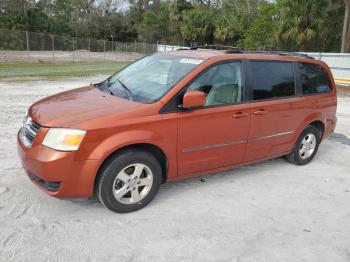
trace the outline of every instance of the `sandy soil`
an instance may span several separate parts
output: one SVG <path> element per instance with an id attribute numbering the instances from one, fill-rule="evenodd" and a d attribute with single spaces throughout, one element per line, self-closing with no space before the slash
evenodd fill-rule
<path id="1" fill-rule="evenodd" d="M 103 75 L 86 79 L 51 81 L 36 81 L 21 83 L 0 82 L 0 217 L 0 261 L 90 261 L 185 261 L 284 262 L 308 261 L 321 262 L 350 262 L 350 97 L 341 97 L 339 101 L 337 130 L 333 137 L 323 142 L 313 163 L 303 167 L 293 166 L 281 158 L 205 177 L 203 182 L 198 178 L 163 185 L 158 195 L 151 204 L 138 212 L 122 215 L 113 213 L 102 207 L 96 199 L 60 200 L 50 197 L 33 186 L 21 168 L 16 151 L 16 133 L 28 106 L 33 102 L 45 96 L 102 79 Z"/>
<path id="2" fill-rule="evenodd" d="M 54 53 L 51 51 L 30 51 L 28 56 L 28 51 L 8 51 L 0 50 L 0 63 L 14 63 L 18 62 L 31 63 L 49 63 L 72 62 L 83 62 L 104 61 L 132 61 L 140 58 L 144 56 L 144 54 L 133 52 L 90 52 L 82 50 L 78 50 L 74 52 L 70 51 L 55 51 Z"/>

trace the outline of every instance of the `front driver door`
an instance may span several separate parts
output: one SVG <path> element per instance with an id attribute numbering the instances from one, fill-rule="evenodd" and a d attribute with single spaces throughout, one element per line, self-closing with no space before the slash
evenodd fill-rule
<path id="1" fill-rule="evenodd" d="M 203 108 L 189 111 L 182 111 L 178 113 L 178 172 L 179 176 L 185 176 L 233 165 L 243 162 L 247 137 L 249 132 L 250 120 L 248 105 L 243 103 L 243 82 L 242 65 L 240 61 L 230 61 L 216 64 L 202 73 L 188 86 L 187 90 L 198 90 L 206 93 L 206 104 Z"/>

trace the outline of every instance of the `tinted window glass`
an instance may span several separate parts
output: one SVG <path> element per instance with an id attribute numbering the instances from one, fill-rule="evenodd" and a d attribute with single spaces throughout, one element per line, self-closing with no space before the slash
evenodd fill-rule
<path id="1" fill-rule="evenodd" d="M 203 91 L 206 95 L 206 106 L 225 104 L 232 104 L 241 102 L 242 94 L 242 85 L 241 66 L 241 62 L 228 62 L 226 63 L 222 63 L 214 66 L 200 75 L 188 88 L 188 90 Z"/>
<path id="2" fill-rule="evenodd" d="M 253 99 L 258 100 L 274 98 L 282 97 L 286 97 L 295 95 L 295 84 L 293 67 L 292 63 L 273 62 L 261 61 L 251 61 L 252 69 L 252 77 Z"/>
<path id="3" fill-rule="evenodd" d="M 319 65 L 303 63 L 299 63 L 299 67 L 301 75 L 301 82 L 304 95 L 305 94 L 309 94 L 320 93 L 329 92 L 331 89 L 331 83 L 328 76 L 327 72 L 320 66 Z"/>

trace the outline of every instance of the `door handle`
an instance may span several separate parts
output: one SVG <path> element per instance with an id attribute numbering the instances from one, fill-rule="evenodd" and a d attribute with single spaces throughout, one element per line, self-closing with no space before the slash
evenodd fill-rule
<path id="1" fill-rule="evenodd" d="M 255 115 L 264 115 L 268 113 L 269 112 L 263 109 L 261 109 L 259 110 L 254 112 Z"/>
<path id="2" fill-rule="evenodd" d="M 236 113 L 231 116 L 234 118 L 241 118 L 249 116 L 248 115 L 248 113 L 238 112 L 240 113 Z"/>

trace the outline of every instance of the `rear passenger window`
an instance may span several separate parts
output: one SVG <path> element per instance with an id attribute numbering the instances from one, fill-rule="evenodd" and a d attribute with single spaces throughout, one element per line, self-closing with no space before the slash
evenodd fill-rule
<path id="1" fill-rule="evenodd" d="M 320 66 L 315 64 L 302 63 L 298 63 L 301 76 L 301 82 L 302 86 L 303 94 L 309 94 L 322 93 L 329 92 L 331 89 L 331 82 L 326 71 Z"/>
<path id="2" fill-rule="evenodd" d="M 295 94 L 295 85 L 294 72 L 292 63 L 284 62 L 257 61 L 251 61 L 252 69 L 252 77 L 253 99 L 256 100 L 269 99 L 274 98 L 294 96 Z"/>

